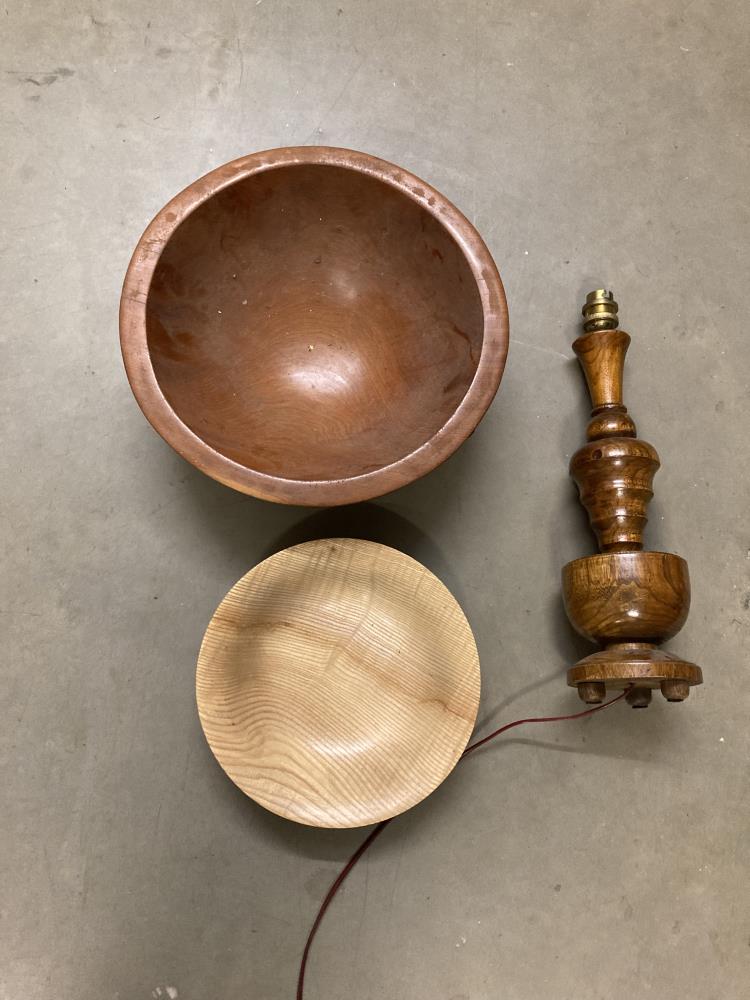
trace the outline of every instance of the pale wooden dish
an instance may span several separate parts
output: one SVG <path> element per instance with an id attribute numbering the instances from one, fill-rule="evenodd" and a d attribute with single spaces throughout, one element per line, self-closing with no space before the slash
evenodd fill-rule
<path id="1" fill-rule="evenodd" d="M 338 828 L 363 826 L 397 815 L 422 800 L 451 772 L 465 747 L 475 724 L 480 692 L 479 660 L 472 631 L 458 603 L 442 583 L 417 561 L 384 545 L 353 539 L 327 539 L 300 544 L 271 556 L 248 573 L 229 591 L 211 619 L 199 654 L 196 683 L 199 715 L 208 743 L 224 771 L 247 795 L 274 813 L 307 825 Z"/>

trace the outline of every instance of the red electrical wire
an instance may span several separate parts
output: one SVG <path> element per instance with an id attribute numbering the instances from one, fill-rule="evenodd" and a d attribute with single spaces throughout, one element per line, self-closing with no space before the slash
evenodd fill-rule
<path id="1" fill-rule="evenodd" d="M 362 856 L 395 817 L 380 822 L 367 836 L 347 862 L 329 889 L 320 906 L 307 938 L 300 964 L 297 987 L 296 1000 L 303 1000 L 304 983 L 306 967 L 312 943 L 324 916 L 333 899 L 346 878 Z M 559 716 L 523 718 L 504 725 L 482 738 L 467 746 L 459 760 L 463 759 L 489 741 L 515 727 L 530 723 L 540 723 L 566 721 L 582 718 L 603 710 L 622 699 L 628 692 L 624 691 L 604 704 L 572 714 Z"/>

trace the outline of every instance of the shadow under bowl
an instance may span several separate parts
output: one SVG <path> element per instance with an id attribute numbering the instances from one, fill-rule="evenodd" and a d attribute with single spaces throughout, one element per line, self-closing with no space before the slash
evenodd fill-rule
<path id="1" fill-rule="evenodd" d="M 123 357 L 132 389 L 150 423 L 184 458 L 215 479 L 244 492 L 276 502 L 326 506 L 367 500 L 407 484 L 440 465 L 473 431 L 492 400 L 502 376 L 508 345 L 508 318 L 503 286 L 489 251 L 470 222 L 436 190 L 403 169 L 363 153 L 324 147 L 299 147 L 252 154 L 221 167 L 195 182 L 164 207 L 145 231 L 130 262 L 122 294 L 120 323 Z"/>

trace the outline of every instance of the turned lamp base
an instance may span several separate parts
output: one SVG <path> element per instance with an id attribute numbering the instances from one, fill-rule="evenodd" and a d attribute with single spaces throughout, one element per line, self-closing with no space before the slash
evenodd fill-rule
<path id="1" fill-rule="evenodd" d="M 651 699 L 651 689 L 660 688 L 668 701 L 682 701 L 688 696 L 689 687 L 702 682 L 701 671 L 697 666 L 656 647 L 677 633 L 686 620 L 690 602 L 690 585 L 687 562 L 676 554 L 654 551 L 604 552 L 572 561 L 564 567 L 562 577 L 563 598 L 568 617 L 580 635 L 606 648 L 583 659 L 568 671 L 568 685 L 577 687 L 582 700 L 592 705 L 603 701 L 607 689 L 630 689 L 627 699 L 633 707 L 646 707 Z"/>
<path id="2" fill-rule="evenodd" d="M 659 688 L 666 699 L 671 702 L 684 701 L 688 696 L 690 687 L 702 683 L 702 673 L 700 667 L 673 654 L 645 643 L 618 643 L 585 658 L 567 671 L 567 685 L 577 688 L 580 699 L 588 704 L 597 704 L 603 701 L 608 689 L 620 690 L 629 689 L 627 700 L 634 707 L 647 707 L 651 700 L 651 689 Z"/>
<path id="3" fill-rule="evenodd" d="M 659 688 L 668 702 L 685 701 L 692 686 L 702 683 L 701 668 L 657 647 L 678 632 L 686 620 L 690 603 L 690 584 L 686 560 L 671 553 L 642 550 L 654 474 L 659 469 L 659 457 L 653 446 L 637 437 L 637 429 L 622 400 L 623 367 L 630 336 L 618 328 L 617 304 L 610 292 L 600 289 L 589 294 L 583 309 L 585 333 L 572 344 L 585 375 L 592 404 L 586 443 L 571 457 L 570 472 L 599 544 L 599 554 L 578 559 L 564 566 L 562 577 L 563 595 L 568 618 L 579 633 L 604 648 L 585 658 L 568 671 L 568 684 L 577 688 L 580 698 L 589 705 L 603 702 L 607 689 L 627 690 L 627 701 L 634 707 L 648 707 L 654 688 Z"/>

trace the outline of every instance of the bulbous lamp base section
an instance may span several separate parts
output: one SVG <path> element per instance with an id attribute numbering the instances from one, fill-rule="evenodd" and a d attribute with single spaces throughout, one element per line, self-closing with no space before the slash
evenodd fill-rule
<path id="1" fill-rule="evenodd" d="M 682 701 L 688 696 L 690 687 L 703 681 L 700 667 L 655 647 L 678 632 L 687 618 L 690 601 L 690 583 L 686 561 L 675 554 L 649 551 L 603 553 L 575 560 L 564 567 L 562 577 L 564 603 L 569 619 L 579 633 L 606 648 L 583 659 L 568 671 L 568 684 L 578 688 L 580 698 L 590 705 L 604 700 L 607 689 L 629 689 L 628 700 L 633 707 L 646 707 L 650 702 L 652 689 L 659 688 L 668 701 Z"/>

